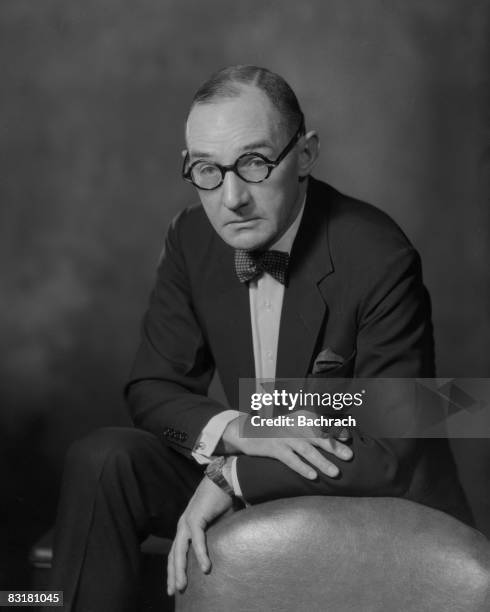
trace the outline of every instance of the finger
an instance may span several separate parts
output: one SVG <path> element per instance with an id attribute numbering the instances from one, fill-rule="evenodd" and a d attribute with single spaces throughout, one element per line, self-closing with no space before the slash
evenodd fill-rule
<path id="1" fill-rule="evenodd" d="M 187 584 L 186 568 L 187 566 L 187 555 L 189 547 L 190 534 L 188 530 L 186 529 L 177 533 L 175 540 L 174 561 L 175 582 L 177 590 L 183 590 Z"/>
<path id="2" fill-rule="evenodd" d="M 207 550 L 205 533 L 201 528 L 197 528 L 192 531 L 192 544 L 196 557 L 201 569 L 204 573 L 208 573 L 211 569 L 211 565 Z"/>
<path id="3" fill-rule="evenodd" d="M 174 559 L 174 545 L 173 543 L 168 556 L 167 563 L 167 592 L 169 596 L 174 595 L 176 588 L 175 582 Z"/>
<path id="4" fill-rule="evenodd" d="M 321 438 L 314 438 L 313 443 L 327 452 L 332 454 L 340 459 L 345 460 L 349 460 L 353 457 L 353 452 L 350 447 L 346 445 L 332 437 L 323 437 Z"/>
<path id="5" fill-rule="evenodd" d="M 293 448 L 295 452 L 305 459 L 315 468 L 330 477 L 335 477 L 339 474 L 339 470 L 337 466 L 327 459 L 308 441 L 295 441 Z"/>
<path id="6" fill-rule="evenodd" d="M 298 457 L 290 446 L 284 448 L 275 455 L 280 461 L 303 477 L 310 479 L 315 479 L 317 476 L 317 472 Z"/>
<path id="7" fill-rule="evenodd" d="M 341 442 L 350 441 L 352 440 L 352 436 L 351 431 L 347 428 L 342 428 L 339 433 L 338 438 Z"/>

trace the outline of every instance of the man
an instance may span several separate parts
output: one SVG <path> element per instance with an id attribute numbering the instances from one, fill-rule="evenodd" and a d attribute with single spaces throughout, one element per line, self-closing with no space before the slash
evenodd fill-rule
<path id="1" fill-rule="evenodd" d="M 168 594 L 186 586 L 186 555 L 191 543 L 204 573 L 211 569 L 204 538 L 208 523 L 231 509 L 235 497 L 251 504 L 277 498 L 311 494 L 404 496 L 467 519 L 466 510 L 446 441 L 374 440 L 353 429 L 346 435 L 324 438 L 320 429 L 290 430 L 290 435 L 268 439 L 241 437 L 238 409 L 238 378 L 363 377 L 430 377 L 435 374 L 429 300 L 422 282 L 419 257 L 398 227 L 381 211 L 345 196 L 310 176 L 319 152 L 317 133 L 307 130 L 296 96 L 282 78 L 260 67 L 238 66 L 221 70 L 198 90 L 187 118 L 183 176 L 195 185 L 201 204 L 186 209 L 170 225 L 159 267 L 155 288 L 143 323 L 142 340 L 126 391 L 136 429 L 104 429 L 75 444 L 68 455 L 56 534 L 53 586 L 64 589 L 66 610 L 131 610 L 139 569 L 139 542 L 151 532 L 174 538 L 168 562 Z M 231 410 L 206 396 L 215 368 L 219 373 Z"/>

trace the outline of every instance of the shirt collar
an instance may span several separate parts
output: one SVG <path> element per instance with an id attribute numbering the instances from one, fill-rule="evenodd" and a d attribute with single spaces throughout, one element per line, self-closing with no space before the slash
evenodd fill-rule
<path id="1" fill-rule="evenodd" d="M 281 238 L 274 243 L 270 248 L 270 250 L 277 250 L 285 252 L 290 253 L 301 222 L 304 210 L 306 199 L 306 193 L 305 193 L 301 207 L 295 219 Z"/>

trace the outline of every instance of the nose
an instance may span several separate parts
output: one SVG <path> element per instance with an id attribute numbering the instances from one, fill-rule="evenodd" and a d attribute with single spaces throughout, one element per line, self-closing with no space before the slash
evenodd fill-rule
<path id="1" fill-rule="evenodd" d="M 248 203 L 248 191 L 246 182 L 244 181 L 232 171 L 228 171 L 225 175 L 222 187 L 222 204 L 231 210 L 237 210 Z"/>

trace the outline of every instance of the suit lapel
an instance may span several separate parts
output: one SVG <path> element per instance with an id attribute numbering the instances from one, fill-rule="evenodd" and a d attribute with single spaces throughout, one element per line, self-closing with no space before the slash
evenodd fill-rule
<path id="1" fill-rule="evenodd" d="M 328 222 L 328 192 L 321 192 L 320 187 L 314 179 L 310 179 L 304 213 L 291 253 L 288 285 L 284 297 L 280 328 L 276 373 L 276 378 L 299 378 L 307 375 L 317 340 L 327 315 L 327 305 L 321 292 L 320 282 L 333 271 L 329 249 L 327 228 Z"/>
<path id="2" fill-rule="evenodd" d="M 218 236 L 213 236 L 213 246 L 209 252 L 209 265 L 205 267 L 213 273 L 204 280 L 206 287 L 206 318 L 209 329 L 208 334 L 219 370 L 220 378 L 228 399 L 231 405 L 238 406 L 238 377 L 251 378 L 255 376 L 248 286 L 240 283 L 236 275 L 234 265 L 234 250 L 223 242 Z"/>

